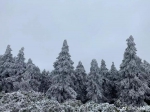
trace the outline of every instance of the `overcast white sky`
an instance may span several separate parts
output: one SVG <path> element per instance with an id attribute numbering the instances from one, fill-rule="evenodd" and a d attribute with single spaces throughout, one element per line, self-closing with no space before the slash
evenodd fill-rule
<path id="1" fill-rule="evenodd" d="M 150 0 L 114 0 L 112 3 L 112 0 L 47 0 L 0 0 L 0 54 L 4 54 L 7 45 L 10 44 L 13 51 L 12 52 L 13 56 L 16 56 L 21 47 L 25 47 L 25 54 L 26 62 L 30 57 L 36 65 L 42 70 L 44 69 L 51 71 L 53 68 L 53 64 L 60 53 L 64 38 L 68 42 L 71 58 L 74 62 L 74 67 L 77 67 L 78 61 L 82 61 L 87 73 L 90 69 L 90 64 L 92 59 L 96 59 L 100 67 L 100 63 L 103 58 L 106 62 L 107 68 L 109 69 L 113 60 L 118 70 L 123 58 L 123 54 L 127 46 L 126 44 L 126 40 L 131 34 L 134 37 L 136 45 L 137 51 L 137 55 L 142 58 L 150 62 Z"/>

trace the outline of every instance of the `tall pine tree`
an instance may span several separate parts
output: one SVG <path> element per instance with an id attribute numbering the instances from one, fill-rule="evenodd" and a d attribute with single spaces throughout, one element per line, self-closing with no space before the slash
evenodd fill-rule
<path id="1" fill-rule="evenodd" d="M 109 76 L 108 75 L 108 68 L 107 70 L 105 62 L 102 58 L 101 63 L 100 70 L 100 74 L 104 76 L 105 77 Z"/>
<path id="2" fill-rule="evenodd" d="M 20 88 L 18 89 L 23 90 L 25 90 L 32 91 L 30 90 L 39 91 L 40 83 L 40 78 L 41 74 L 40 73 L 40 69 L 36 66 L 34 65 L 36 64 L 33 64 L 31 59 L 29 59 L 26 66 L 27 66 L 26 71 L 22 74 L 22 78 L 20 84 Z"/>
<path id="3" fill-rule="evenodd" d="M 119 79 L 119 74 L 114 64 L 114 62 L 112 62 L 111 68 L 109 72 L 109 74 L 110 74 L 108 78 L 112 81 L 120 80 Z"/>
<path id="4" fill-rule="evenodd" d="M 77 95 L 77 94 L 72 87 L 74 86 L 73 83 L 75 81 L 72 81 L 73 78 L 72 77 L 74 73 L 73 61 L 72 61 L 70 57 L 71 57 L 69 53 L 69 45 L 68 47 L 67 42 L 68 41 L 64 40 L 62 49 L 57 58 L 56 62 L 54 62 L 54 69 L 52 75 L 53 73 L 53 79 L 52 79 L 53 81 L 50 87 L 46 93 L 47 96 L 52 99 L 56 99 L 57 101 L 62 102 L 69 99 L 75 99 Z"/>
<path id="5" fill-rule="evenodd" d="M 51 84 L 51 77 L 49 76 L 49 72 L 48 72 L 44 69 L 41 74 L 40 79 L 41 85 L 40 83 L 39 91 L 42 92 L 46 93 L 46 92 L 49 88 Z"/>
<path id="6" fill-rule="evenodd" d="M 8 45 L 4 55 L 2 55 L 0 62 L 0 76 L 4 78 L 9 77 L 15 74 L 14 66 L 14 62 L 11 51 L 13 50 L 10 48 L 10 45 Z"/>
<path id="7" fill-rule="evenodd" d="M 111 104 L 112 103 L 114 103 L 117 98 L 118 94 L 119 94 L 118 89 L 120 85 L 119 86 L 120 77 L 118 72 L 114 64 L 114 62 L 112 62 L 111 69 L 110 69 L 108 78 L 110 82 L 109 86 L 110 90 L 110 94 L 109 95 Z"/>
<path id="8" fill-rule="evenodd" d="M 137 51 L 135 47 L 134 39 L 131 35 L 127 40 L 127 47 L 124 54 L 124 58 L 121 65 L 120 66 L 120 73 L 122 77 L 120 89 L 120 95 L 119 97 L 122 103 L 122 105 L 132 105 L 141 106 L 145 105 L 144 101 L 145 97 L 145 92 L 146 92 L 148 88 L 145 82 L 142 81 L 138 78 L 141 77 L 140 70 L 137 65 L 136 60 L 136 51 Z"/>
<path id="9" fill-rule="evenodd" d="M 88 100 L 91 100 L 97 103 L 101 103 L 106 101 L 106 99 L 103 93 L 102 84 L 103 84 L 103 80 L 99 73 L 99 69 L 97 61 L 94 59 L 93 59 L 91 63 L 90 73 L 88 74 L 87 79 L 86 88 L 87 86 L 86 92 L 87 90 L 87 95 L 86 95 Z"/>
<path id="10" fill-rule="evenodd" d="M 80 100 L 84 103 L 86 100 L 86 79 L 87 75 L 85 71 L 84 66 L 83 66 L 81 61 L 80 60 L 75 70 L 75 78 L 76 76 L 75 85 L 75 90 L 77 93 L 77 100 Z"/>
<path id="11" fill-rule="evenodd" d="M 19 51 L 19 52 L 16 58 L 15 59 L 15 67 L 16 71 L 15 71 L 17 75 L 20 75 L 24 73 L 26 69 L 26 65 L 24 61 L 25 61 L 24 54 L 24 48 L 22 47 Z"/>
<path id="12" fill-rule="evenodd" d="M 106 99 L 107 97 L 107 102 L 111 102 L 109 103 L 113 102 L 110 100 L 112 100 L 112 96 L 111 92 L 112 90 L 112 86 L 113 86 L 110 80 L 109 81 L 109 76 L 110 76 L 109 72 L 107 68 L 104 60 L 102 59 L 101 61 L 100 72 L 99 72 L 101 77 L 103 77 L 103 81 L 102 86 L 103 93 L 105 97 Z"/>

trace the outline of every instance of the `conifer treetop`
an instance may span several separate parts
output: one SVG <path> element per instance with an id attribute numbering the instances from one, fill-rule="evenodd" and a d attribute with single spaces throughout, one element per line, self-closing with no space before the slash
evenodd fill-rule
<path id="1" fill-rule="evenodd" d="M 42 72 L 42 74 L 45 74 L 46 72 L 45 68 Z"/>
<path id="2" fill-rule="evenodd" d="M 63 45 L 64 46 L 68 46 L 67 41 L 68 40 L 64 40 Z"/>
<path id="3" fill-rule="evenodd" d="M 98 73 L 99 71 L 98 64 L 96 60 L 97 59 L 93 59 L 91 63 L 91 65 L 90 72 L 93 73 L 93 72 L 96 73 L 94 72 Z"/>
<path id="4" fill-rule="evenodd" d="M 61 52 L 59 53 L 59 57 L 58 55 L 56 62 L 55 60 L 53 67 L 54 65 L 55 71 L 56 71 L 60 73 L 61 72 L 62 74 L 62 70 L 64 72 L 68 72 L 73 71 L 74 67 L 73 66 L 74 62 L 72 61 L 70 57 L 71 57 L 69 53 L 69 45 L 68 47 L 67 42 L 68 41 L 64 40 Z"/>
<path id="5" fill-rule="evenodd" d="M 115 66 L 113 61 L 111 67 L 111 72 L 112 70 L 117 71 L 116 67 Z"/>
<path id="6" fill-rule="evenodd" d="M 28 67 L 30 65 L 34 65 L 31 59 L 29 58 L 27 63 Z"/>
<path id="7" fill-rule="evenodd" d="M 78 65 L 82 65 L 82 63 L 83 62 L 79 61 Z"/>
<path id="8" fill-rule="evenodd" d="M 115 67 L 114 62 L 112 62 L 112 67 Z"/>
<path id="9" fill-rule="evenodd" d="M 10 45 L 8 45 L 4 54 L 5 55 L 2 55 L 1 59 L 2 57 L 2 62 L 13 62 L 14 61 L 12 55 L 11 51 L 13 50 L 10 48 Z"/>
<path id="10" fill-rule="evenodd" d="M 69 47 L 67 43 L 67 40 L 64 40 L 62 50 L 62 52 L 69 52 Z"/>
<path id="11" fill-rule="evenodd" d="M 102 58 L 101 63 L 100 70 L 100 74 L 106 74 L 108 72 L 108 68 L 107 70 L 105 62 Z"/>
<path id="12" fill-rule="evenodd" d="M 11 50 L 10 45 L 8 45 L 5 52 L 5 55 L 10 54 L 11 54 L 12 48 Z"/>
<path id="13" fill-rule="evenodd" d="M 85 72 L 84 66 L 83 66 L 81 61 L 79 61 L 75 71 L 78 72 Z"/>
<path id="14" fill-rule="evenodd" d="M 49 74 L 45 69 L 42 71 L 42 75 L 46 75 L 45 76 Z"/>
<path id="15" fill-rule="evenodd" d="M 101 68 L 103 69 L 107 69 L 106 66 L 105 62 L 102 58 L 101 63 Z"/>
<path id="16" fill-rule="evenodd" d="M 18 56 L 17 54 L 18 58 L 17 56 L 17 61 L 22 61 L 23 63 L 25 59 L 24 56 L 24 47 L 22 47 L 19 51 Z"/>
<path id="17" fill-rule="evenodd" d="M 135 47 L 136 44 L 134 43 L 134 39 L 132 35 L 127 39 L 127 47 L 124 54 L 124 58 L 120 66 L 120 68 L 121 72 L 125 71 L 124 72 L 130 71 L 131 74 L 131 71 L 135 70 L 134 71 L 136 70 L 139 71 L 137 70 L 138 68 L 136 64 L 136 59 L 137 61 L 136 57 L 137 59 L 136 52 L 137 51 Z"/>
<path id="18" fill-rule="evenodd" d="M 114 64 L 114 62 L 112 62 L 111 68 L 109 72 L 110 73 L 109 78 L 111 80 L 118 80 L 119 78 L 118 72 Z"/>
<path id="19" fill-rule="evenodd" d="M 134 39 L 132 35 L 130 35 L 130 37 L 126 40 L 127 42 L 128 47 L 126 48 L 126 52 L 130 53 L 132 55 L 136 54 L 137 49 L 135 47 L 136 44 L 134 43 Z"/>

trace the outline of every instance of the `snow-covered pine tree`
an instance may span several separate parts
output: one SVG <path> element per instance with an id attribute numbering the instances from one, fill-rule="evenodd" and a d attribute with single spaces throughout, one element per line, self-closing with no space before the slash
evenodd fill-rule
<path id="1" fill-rule="evenodd" d="M 75 90 L 77 93 L 77 100 L 81 100 L 84 104 L 86 101 L 86 79 L 87 75 L 85 71 L 84 66 L 83 66 L 81 61 L 80 60 L 75 70 L 75 78 L 76 76 L 75 85 Z"/>
<path id="2" fill-rule="evenodd" d="M 47 97 L 51 99 L 54 99 L 60 102 L 64 102 L 66 100 L 71 99 L 75 99 L 77 95 L 77 94 L 72 87 L 74 85 L 71 83 L 75 81 L 72 81 L 72 75 L 74 72 L 73 62 L 70 57 L 71 57 L 69 53 L 69 45 L 68 47 L 67 42 L 68 41 L 64 40 L 62 49 L 57 58 L 56 62 L 54 62 L 54 70 L 52 72 L 53 79 L 52 79 L 53 81 L 50 87 L 46 93 Z"/>
<path id="3" fill-rule="evenodd" d="M 136 54 L 135 59 L 136 57 L 136 63 L 139 69 L 141 69 L 142 59 L 138 56 Z"/>
<path id="4" fill-rule="evenodd" d="M 49 72 L 44 69 L 42 72 L 40 79 L 41 85 L 40 83 L 39 91 L 42 92 L 46 93 L 46 92 L 49 88 L 49 87 L 51 84 L 51 77 L 49 76 Z"/>
<path id="5" fill-rule="evenodd" d="M 102 58 L 101 63 L 100 70 L 100 74 L 104 76 L 105 77 L 107 77 L 109 72 L 108 73 L 108 68 L 107 70 L 105 62 Z"/>
<path id="6" fill-rule="evenodd" d="M 26 65 L 24 61 L 25 61 L 24 54 L 24 48 L 22 47 L 19 51 L 19 52 L 16 58 L 15 59 L 15 66 L 16 72 L 15 70 L 16 74 L 16 75 L 20 75 L 24 73 L 26 69 Z"/>
<path id="7" fill-rule="evenodd" d="M 148 81 L 150 78 L 148 70 L 148 67 L 146 63 L 147 63 L 144 59 L 144 62 L 142 62 L 142 59 L 137 56 L 136 57 L 136 62 L 138 69 L 139 67 L 140 73 L 142 75 L 139 75 L 139 79 L 145 82 L 149 82 Z"/>
<path id="8" fill-rule="evenodd" d="M 108 78 L 110 82 L 109 87 L 110 87 L 110 91 L 111 91 L 109 95 L 110 97 L 110 101 L 111 103 L 115 102 L 116 99 L 119 93 L 118 93 L 117 89 L 118 89 L 120 85 L 119 86 L 120 78 L 119 74 L 114 64 L 114 62 L 112 62 L 111 69 L 110 69 Z"/>
<path id="9" fill-rule="evenodd" d="M 13 57 L 11 53 L 12 49 L 11 50 L 10 45 L 8 45 L 4 54 L 4 56 L 3 54 L 0 58 L 0 76 L 1 80 L 2 90 L 6 92 L 10 92 L 13 91 L 13 84 L 14 78 L 10 78 L 13 77 L 15 75 L 14 62 L 14 61 Z"/>
<path id="10" fill-rule="evenodd" d="M 47 76 L 48 75 L 46 70 L 45 69 L 42 71 L 42 75 Z"/>
<path id="11" fill-rule="evenodd" d="M 39 67 L 32 63 L 32 59 L 31 61 L 30 58 L 27 64 L 27 68 L 29 72 L 30 70 L 31 78 L 30 82 L 29 82 L 31 86 L 34 91 L 39 91 L 40 81 L 40 77 L 41 75 Z"/>
<path id="12" fill-rule="evenodd" d="M 141 65 L 143 69 L 146 74 L 150 74 L 150 65 L 145 59 Z"/>
<path id="13" fill-rule="evenodd" d="M 119 74 L 114 64 L 114 62 L 112 62 L 111 68 L 109 72 L 110 75 L 108 76 L 109 80 L 114 81 L 119 80 Z"/>
<path id="14" fill-rule="evenodd" d="M 143 77 L 141 78 L 144 79 L 143 81 L 147 82 L 149 89 L 150 87 L 150 64 L 145 60 L 141 63 L 141 67 L 143 72 L 141 73 L 145 76 Z M 146 102 L 147 100 L 149 105 L 150 103 L 150 91 L 149 93 L 147 92 L 146 96 L 145 94 L 146 98 Z"/>
<path id="15" fill-rule="evenodd" d="M 121 65 L 120 66 L 120 70 L 119 72 L 122 77 L 120 88 L 120 94 L 119 98 L 121 101 L 123 106 L 124 105 L 131 105 L 142 106 L 146 103 L 144 103 L 145 96 L 145 92 L 149 89 L 145 82 L 141 81 L 139 78 L 141 74 L 140 75 L 140 70 L 137 65 L 136 62 L 136 51 L 137 51 L 135 47 L 134 39 L 131 35 L 127 40 L 127 47 L 124 54 L 124 58 Z"/>
<path id="16" fill-rule="evenodd" d="M 30 90 L 38 91 L 39 89 L 40 83 L 39 79 L 40 81 L 40 75 L 41 77 L 40 73 L 40 69 L 36 66 L 33 64 L 31 59 L 29 59 L 27 63 L 27 67 L 26 70 L 22 75 L 21 82 L 20 83 L 21 87 L 20 85 L 20 90 L 25 90 L 32 91 Z"/>
<path id="17" fill-rule="evenodd" d="M 91 100 L 97 103 L 101 103 L 106 101 L 106 99 L 103 93 L 102 85 L 103 83 L 103 79 L 100 75 L 99 73 L 99 69 L 97 61 L 94 59 L 93 59 L 91 63 L 90 73 L 88 74 L 87 79 L 86 87 L 87 95 L 86 94 L 87 100 Z"/>
<path id="18" fill-rule="evenodd" d="M 141 79 L 139 80 L 145 81 L 146 78 L 147 80 L 147 75 L 145 71 L 145 67 L 143 70 L 143 65 L 142 60 L 139 56 L 135 55 L 135 58 L 136 64 L 138 68 L 141 75 L 140 76 L 142 77 L 138 77 Z"/>
<path id="19" fill-rule="evenodd" d="M 103 77 L 103 81 L 102 85 L 103 93 L 107 99 L 107 102 L 111 103 L 112 101 L 111 102 L 112 98 L 112 89 L 114 85 L 109 79 L 110 74 L 109 73 L 108 68 L 107 70 L 105 62 L 102 58 L 101 63 L 101 65 L 99 71 L 101 77 Z"/>
<path id="20" fill-rule="evenodd" d="M 1 56 L 0 65 L 0 76 L 3 78 L 9 77 L 15 74 L 14 65 L 14 61 L 11 53 L 12 49 L 11 50 L 10 45 L 8 45 L 6 49 L 5 54 Z"/>

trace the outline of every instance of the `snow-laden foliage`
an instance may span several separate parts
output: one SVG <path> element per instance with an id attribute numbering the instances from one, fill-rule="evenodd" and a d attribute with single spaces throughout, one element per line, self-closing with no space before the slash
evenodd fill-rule
<path id="1" fill-rule="evenodd" d="M 26 69 L 26 65 L 24 61 L 25 61 L 24 52 L 24 48 L 22 47 L 20 51 L 19 49 L 19 52 L 16 58 L 15 59 L 15 66 L 14 64 L 15 71 L 16 73 L 14 74 L 19 75 L 20 75 L 24 73 Z"/>
<path id="2" fill-rule="evenodd" d="M 45 97 L 43 96 L 45 95 L 37 92 L 31 91 L 27 92 L 19 91 L 18 92 L 8 93 L 3 96 L 0 100 L 0 111 L 3 112 L 50 112 L 50 110 L 57 112 L 59 112 L 60 106 L 60 104 L 56 101 L 51 101 L 49 100 Z"/>
<path id="3" fill-rule="evenodd" d="M 18 92 L 8 93 L 0 93 L 0 112 L 149 112 L 150 110 L 150 106 L 137 107 L 133 107 L 131 106 L 119 108 L 112 104 L 104 103 L 95 103 L 91 101 L 86 103 L 87 104 L 82 104 L 81 101 L 77 100 L 68 100 L 63 103 L 59 103 L 59 102 L 54 100 L 50 100 L 42 93 L 31 91 L 28 92 L 24 91 L 16 91 Z"/>
<path id="4" fill-rule="evenodd" d="M 33 64 L 31 59 L 29 59 L 26 65 L 26 70 L 25 68 L 24 74 L 23 72 L 20 76 L 19 74 L 15 75 L 13 83 L 13 87 L 14 91 L 19 91 L 17 90 L 26 91 L 34 91 L 32 90 L 37 91 L 39 91 L 40 83 L 40 78 L 41 74 L 40 76 L 40 71 L 38 67 Z M 14 77 L 10 77 L 12 83 L 12 78 Z"/>
<path id="5" fill-rule="evenodd" d="M 0 91 L 2 91 L 2 90 L 6 92 L 10 92 L 13 91 L 13 87 L 12 82 L 9 78 L 9 80 L 6 79 L 12 76 L 14 76 L 15 72 L 14 65 L 14 61 L 13 57 L 11 53 L 12 49 L 11 50 L 10 45 L 8 45 L 4 54 L 5 55 L 1 55 L 0 58 Z"/>
<path id="6" fill-rule="evenodd" d="M 5 78 L 5 77 L 9 77 L 15 74 L 15 71 L 13 67 L 14 67 L 14 60 L 11 53 L 12 49 L 11 50 L 10 45 L 8 45 L 4 54 L 4 55 L 1 56 L 0 61 L 0 77 Z"/>
<path id="7" fill-rule="evenodd" d="M 145 59 L 143 63 L 141 63 L 141 68 L 142 66 L 143 70 L 146 74 L 150 74 L 150 65 Z"/>
<path id="8" fill-rule="evenodd" d="M 146 84 L 146 83 L 139 79 L 140 76 L 141 78 L 140 70 L 137 65 L 136 62 L 136 51 L 137 51 L 135 47 L 134 39 L 131 35 L 127 40 L 127 47 L 124 54 L 124 58 L 121 65 L 120 66 L 120 74 L 122 75 L 122 79 L 120 84 L 121 84 L 120 88 L 121 92 L 119 97 L 123 105 L 134 105 L 141 106 L 145 105 L 144 98 L 145 100 L 145 94 L 148 88 Z"/>
<path id="9" fill-rule="evenodd" d="M 61 52 L 60 52 L 58 57 L 57 58 L 56 62 L 54 62 L 54 70 L 51 72 L 53 72 L 52 83 L 50 87 L 46 93 L 47 96 L 52 99 L 56 99 L 57 101 L 62 102 L 68 99 L 75 99 L 77 95 L 78 94 L 74 91 L 73 86 L 74 88 L 74 80 L 72 79 L 75 79 L 74 72 L 73 62 L 70 57 L 71 57 L 69 53 L 69 45 L 68 47 L 67 42 L 65 39 L 63 45 Z"/>
<path id="10" fill-rule="evenodd" d="M 75 90 L 77 93 L 77 100 L 81 100 L 83 102 L 87 101 L 86 100 L 86 80 L 87 74 L 85 72 L 84 66 L 83 66 L 81 61 L 80 60 L 75 70 L 75 78 L 76 76 L 75 83 Z"/>
<path id="11" fill-rule="evenodd" d="M 33 93 L 34 92 L 41 92 L 45 94 L 48 99 L 46 100 L 54 103 L 49 104 L 54 106 L 50 107 L 49 105 L 43 108 L 51 110 L 40 110 L 42 107 L 33 108 L 38 104 L 29 105 L 35 112 L 42 111 L 55 111 L 74 112 L 80 109 L 82 112 L 95 111 L 95 112 L 100 111 L 104 111 L 101 106 L 104 105 L 109 108 L 114 106 L 106 103 L 112 103 L 119 107 L 127 105 L 127 107 L 118 110 L 123 112 L 128 111 L 134 111 L 138 112 L 139 110 L 131 106 L 142 106 L 150 103 L 150 64 L 146 61 L 143 62 L 141 58 L 136 55 L 136 51 L 134 40 L 131 35 L 127 40 L 127 48 L 125 49 L 124 56 L 122 63 L 121 62 L 119 73 L 117 70 L 113 62 L 110 70 L 107 69 L 104 59 L 103 61 L 102 59 L 100 69 L 96 60 L 92 60 L 91 64 L 90 73 L 86 74 L 85 69 L 80 61 L 74 71 L 73 62 L 69 53 L 69 47 L 66 40 L 64 40 L 63 46 L 61 51 L 57 59 L 54 63 L 54 70 L 49 72 L 45 70 L 41 73 L 39 68 L 34 64 L 33 64 L 31 59 L 28 60 L 28 62 L 25 62 L 24 52 L 24 48 L 20 48 L 18 55 L 15 57 L 12 56 L 11 51 L 12 51 L 9 44 L 4 54 L 0 56 L 0 92 L 2 91 L 8 93 L 9 95 L 13 92 L 18 91 Z M 144 110 L 144 108 L 150 108 L 146 105 L 145 107 L 139 107 Z M 85 105 L 79 104 L 80 100 L 82 103 L 86 103 Z M 108 102 L 103 104 L 95 104 L 97 103 Z M 95 102 L 92 105 L 92 101 Z M 43 103 L 39 104 L 43 106 Z M 9 105 L 13 107 L 13 104 Z M 27 109 L 31 110 L 27 106 Z M 12 111 L 17 111 L 16 109 Z"/>
<path id="12" fill-rule="evenodd" d="M 106 77 L 108 76 L 108 68 L 107 70 L 105 62 L 102 58 L 101 63 L 100 70 L 100 74 Z"/>
<path id="13" fill-rule="evenodd" d="M 100 103 L 105 101 L 106 99 L 104 96 L 102 87 L 103 81 L 103 80 L 99 73 L 99 69 L 97 61 L 94 59 L 93 59 L 91 63 L 90 73 L 88 74 L 87 79 L 86 88 L 87 86 L 86 92 L 87 90 L 87 95 L 86 95 L 88 100 L 91 100 L 97 103 Z"/>
<path id="14" fill-rule="evenodd" d="M 109 89 L 107 89 L 111 92 L 107 95 L 109 95 L 109 102 L 113 103 L 116 99 L 118 95 L 119 94 L 118 89 L 120 85 L 119 86 L 120 77 L 118 72 L 114 64 L 114 62 L 112 62 L 111 69 L 110 68 L 108 77 L 109 81 L 109 87 L 108 85 Z"/>
<path id="15" fill-rule="evenodd" d="M 112 62 L 111 68 L 109 72 L 110 75 L 107 77 L 112 81 L 114 81 L 119 80 L 120 76 L 119 78 L 119 74 L 114 64 L 114 62 Z"/>
<path id="16" fill-rule="evenodd" d="M 40 81 L 41 83 L 39 88 L 39 92 L 43 92 L 46 93 L 46 92 L 49 88 L 51 84 L 52 80 L 51 82 L 51 77 L 49 76 L 49 72 L 44 69 L 42 72 L 41 76 L 40 77 Z"/>
<path id="17" fill-rule="evenodd" d="M 39 91 L 40 81 L 40 75 L 41 77 L 40 73 L 40 69 L 36 66 L 33 64 L 31 59 L 29 59 L 27 63 L 27 68 L 24 74 L 22 74 L 23 78 L 23 81 L 27 81 L 32 89 L 35 91 Z"/>
<path id="18" fill-rule="evenodd" d="M 119 109 L 112 104 L 106 103 L 100 103 L 100 104 L 90 101 L 92 102 L 87 102 L 87 103 L 80 106 L 79 109 L 80 111 L 78 112 L 120 112 Z"/>
<path id="19" fill-rule="evenodd" d="M 100 69 L 100 73 L 99 71 L 102 81 L 103 79 L 102 83 L 102 86 L 99 86 L 102 88 L 104 96 L 108 99 L 107 100 L 106 102 L 112 102 L 113 98 L 112 97 L 113 93 L 112 95 L 114 85 L 113 81 L 111 81 L 109 72 L 107 68 L 104 60 L 102 58 Z"/>

